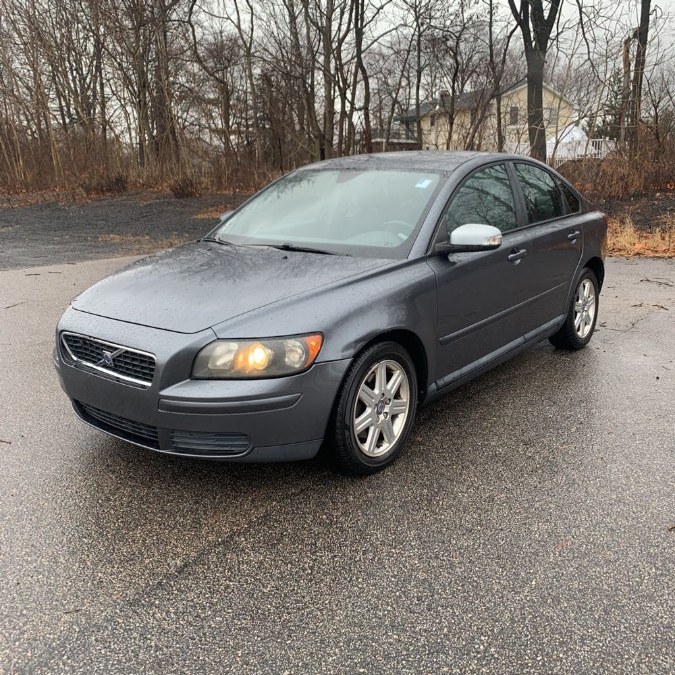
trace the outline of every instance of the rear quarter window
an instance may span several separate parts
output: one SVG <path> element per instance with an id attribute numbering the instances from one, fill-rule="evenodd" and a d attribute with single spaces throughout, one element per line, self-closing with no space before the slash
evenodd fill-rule
<path id="1" fill-rule="evenodd" d="M 577 196 L 573 191 L 565 182 L 559 181 L 560 189 L 567 204 L 570 213 L 576 213 L 580 212 L 581 207 L 579 198 Z"/>

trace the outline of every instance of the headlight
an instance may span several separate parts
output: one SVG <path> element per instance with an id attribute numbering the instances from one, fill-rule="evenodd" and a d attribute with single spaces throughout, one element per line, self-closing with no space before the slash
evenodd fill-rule
<path id="1" fill-rule="evenodd" d="M 254 340 L 217 340 L 203 348 L 196 357 L 193 367 L 192 378 L 197 379 L 240 379 L 276 377 L 297 374 L 309 368 L 314 362 L 321 348 L 323 339 L 321 333 L 312 335 Z"/>

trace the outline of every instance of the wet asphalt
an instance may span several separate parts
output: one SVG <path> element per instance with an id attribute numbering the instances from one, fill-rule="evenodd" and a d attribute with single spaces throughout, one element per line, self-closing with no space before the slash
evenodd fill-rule
<path id="1" fill-rule="evenodd" d="M 576 353 L 557 352 L 546 342 L 421 411 L 405 456 L 387 471 L 363 480 L 335 475 L 325 458 L 302 464 L 243 466 L 197 462 L 154 454 L 100 435 L 76 420 L 51 368 L 53 327 L 74 294 L 125 262 L 114 259 L 0 272 L 0 504 L 2 520 L 0 571 L 0 671 L 4 673 L 432 673 L 449 672 L 528 673 L 673 673 L 675 667 L 675 264 L 671 261 L 608 261 L 598 331 L 587 349 Z"/>

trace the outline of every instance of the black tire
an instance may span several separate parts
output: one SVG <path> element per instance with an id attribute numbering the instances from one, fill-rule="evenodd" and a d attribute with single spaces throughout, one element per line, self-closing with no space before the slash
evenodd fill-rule
<path id="1" fill-rule="evenodd" d="M 594 332 L 598 316 L 599 302 L 599 287 L 597 279 L 593 271 L 585 267 L 575 285 L 564 324 L 549 340 L 556 348 L 573 351 L 581 349 L 589 343 Z M 577 317 L 576 307 L 579 299 L 580 290 L 587 279 L 592 285 L 594 297 L 594 309 L 592 320 L 588 325 L 588 332 L 580 331 L 575 324 Z"/>
<path id="2" fill-rule="evenodd" d="M 337 399 L 333 419 L 333 434 L 335 459 L 340 470 L 348 474 L 367 475 L 380 471 L 395 461 L 401 453 L 414 422 L 417 407 L 418 389 L 415 367 L 409 354 L 402 346 L 394 342 L 382 342 L 367 349 L 356 358 L 346 375 Z M 385 381 L 399 369 L 407 377 L 407 411 L 398 424 L 399 417 L 405 413 L 387 412 L 402 408 L 405 388 L 403 379 L 391 399 L 387 390 L 381 391 L 373 386 L 372 391 L 376 394 L 377 406 L 368 407 L 359 396 L 363 386 L 368 386 L 379 375 L 371 371 L 384 363 Z M 360 417 L 370 417 L 369 428 L 358 434 L 355 429 L 356 414 Z M 368 455 L 362 445 L 370 445 L 371 433 L 377 436 L 372 452 L 377 456 Z M 386 425 L 394 441 L 389 443 L 383 430 L 379 429 L 379 424 Z M 382 442 L 382 446 L 378 447 L 378 437 Z"/>

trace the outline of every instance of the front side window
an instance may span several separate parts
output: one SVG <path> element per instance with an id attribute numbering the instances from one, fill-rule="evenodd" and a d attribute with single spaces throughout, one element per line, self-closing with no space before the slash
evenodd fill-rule
<path id="1" fill-rule="evenodd" d="M 410 170 L 307 169 L 290 174 L 260 193 L 236 212 L 212 235 L 216 240 L 247 246 L 275 246 L 286 245 L 310 247 L 332 253 L 398 259 L 407 257 L 426 210 L 432 201 L 443 178 L 441 173 Z"/>
<path id="2" fill-rule="evenodd" d="M 547 220 L 562 216 L 564 212 L 561 194 L 552 176 L 545 170 L 529 164 L 516 163 L 515 168 L 522 189 L 528 216 L 528 220 L 530 224 Z"/>
<path id="3" fill-rule="evenodd" d="M 452 231 L 461 225 L 468 224 L 485 224 L 493 226 L 504 232 L 514 229 L 518 226 L 514 197 L 505 164 L 498 164 L 478 171 L 472 175 L 456 192 L 447 208 L 443 218 L 449 236 Z"/>

